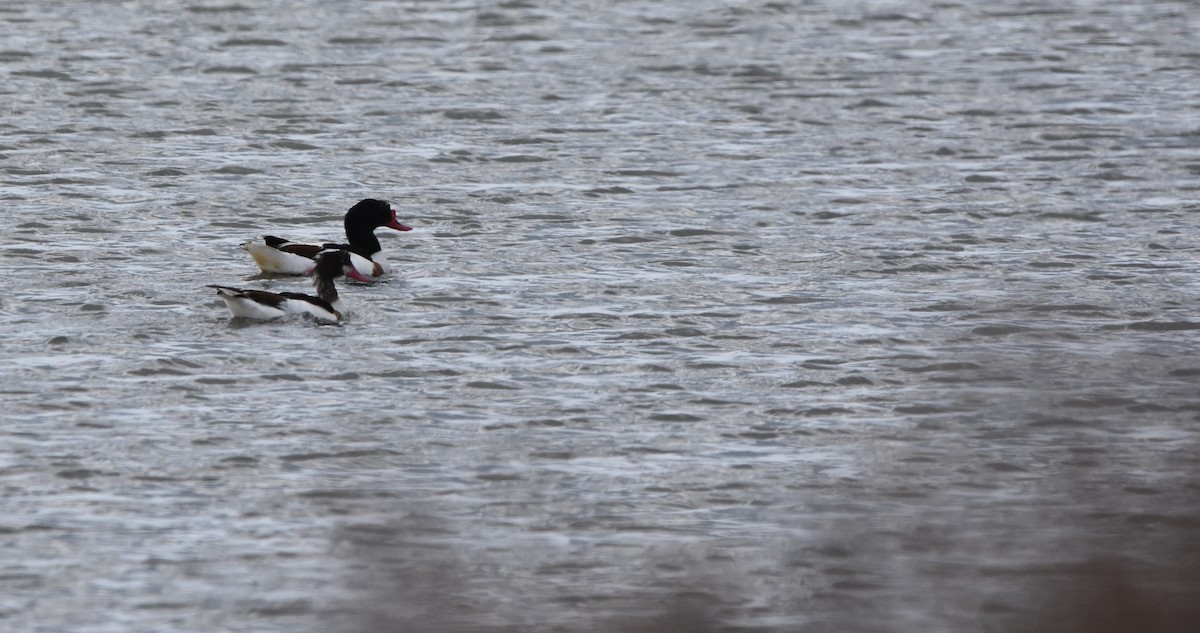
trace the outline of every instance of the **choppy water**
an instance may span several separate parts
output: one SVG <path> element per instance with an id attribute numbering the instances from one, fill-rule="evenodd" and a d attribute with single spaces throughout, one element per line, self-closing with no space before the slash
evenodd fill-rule
<path id="1" fill-rule="evenodd" d="M 1200 317 L 1195 224 L 1200 208 L 1200 31 L 1193 2 L 669 2 L 569 3 L 430 1 L 16 2 L 0 7 L 0 187 L 4 290 L 0 298 L 0 629 L 18 631 L 1057 631 L 1098 604 L 1154 613 L 1163 630 L 1187 630 L 1177 597 L 1196 595 Z M 344 326 L 232 322 L 206 283 L 303 290 L 305 280 L 260 278 L 239 243 L 266 232 L 313 240 L 340 238 L 340 213 L 368 195 L 393 199 L 412 233 L 378 232 L 398 276 L 387 284 L 342 288 L 352 316 Z"/>

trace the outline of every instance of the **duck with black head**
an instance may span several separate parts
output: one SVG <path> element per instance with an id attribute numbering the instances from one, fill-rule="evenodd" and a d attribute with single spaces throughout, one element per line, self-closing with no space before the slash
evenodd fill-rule
<path id="1" fill-rule="evenodd" d="M 376 199 L 363 199 L 348 210 L 343 221 L 347 242 L 322 244 L 295 242 L 272 235 L 263 236 L 263 240 L 252 240 L 242 245 L 249 253 L 263 273 L 298 275 L 308 274 L 313 268 L 315 256 L 322 251 L 330 249 L 340 249 L 349 252 L 355 268 L 368 283 L 379 279 L 391 273 L 391 269 L 383 255 L 380 243 L 374 232 L 376 228 L 386 227 L 405 232 L 413 228 L 398 221 L 396 209 L 387 201 Z"/>
<path id="2" fill-rule="evenodd" d="M 316 296 L 291 292 L 274 292 L 252 289 L 243 289 L 217 285 L 207 286 L 215 289 L 233 316 L 257 320 L 271 320 L 290 315 L 300 315 L 307 316 L 322 322 L 335 323 L 343 320 L 345 313 L 334 283 L 335 278 L 345 275 L 356 280 L 370 282 L 354 268 L 349 251 L 338 249 L 327 249 L 316 255 L 312 272 Z"/>

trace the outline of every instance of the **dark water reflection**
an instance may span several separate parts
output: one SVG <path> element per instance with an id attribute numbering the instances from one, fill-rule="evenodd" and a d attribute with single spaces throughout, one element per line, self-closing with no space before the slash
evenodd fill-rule
<path id="1" fill-rule="evenodd" d="M 1200 210 L 1194 6 L 1179 2 L 962 3 L 626 2 L 596 7 L 524 2 L 14 2 L 1 8 L 0 198 L 6 285 L 0 299 L 0 482 L 3 492 L 0 628 L 34 631 L 1018 631 L 1191 631 L 1195 622 L 1198 418 L 1195 213 Z M 230 321 L 209 282 L 300 291 L 307 281 L 259 276 L 238 243 L 265 232 L 303 239 L 339 239 L 341 212 L 366 195 L 392 198 L 416 231 L 379 235 L 399 275 L 387 284 L 343 288 L 352 316 L 344 326 Z"/>

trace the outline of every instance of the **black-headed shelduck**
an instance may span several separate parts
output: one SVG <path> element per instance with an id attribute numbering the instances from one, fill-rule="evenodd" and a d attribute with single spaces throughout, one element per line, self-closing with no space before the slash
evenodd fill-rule
<path id="1" fill-rule="evenodd" d="M 381 246 L 373 231 L 377 228 L 386 227 L 401 231 L 409 231 L 413 228 L 398 221 L 395 208 L 387 201 L 374 199 L 364 199 L 349 209 L 344 218 L 344 227 L 348 244 L 327 243 L 323 244 L 300 243 L 269 235 L 263 237 L 262 241 L 250 241 L 243 244 L 263 273 L 300 275 L 307 274 L 313 269 L 313 260 L 319 252 L 329 249 L 342 249 L 351 253 L 354 267 L 368 283 L 388 274 L 391 270 L 381 252 Z"/>
<path id="2" fill-rule="evenodd" d="M 312 273 L 314 278 L 313 282 L 317 296 L 291 292 L 276 293 L 262 290 L 242 289 L 217 285 L 210 285 L 224 301 L 233 316 L 259 320 L 271 320 L 292 314 L 307 315 L 324 322 L 339 322 L 343 317 L 343 311 L 333 279 L 344 275 L 360 281 L 369 281 L 354 268 L 349 251 L 330 248 L 317 254 Z"/>

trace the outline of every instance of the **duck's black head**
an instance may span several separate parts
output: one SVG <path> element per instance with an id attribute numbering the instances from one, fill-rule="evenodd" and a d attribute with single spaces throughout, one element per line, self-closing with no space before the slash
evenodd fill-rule
<path id="1" fill-rule="evenodd" d="M 334 279 L 343 275 L 360 282 L 371 283 L 370 278 L 358 272 L 354 265 L 351 252 L 340 248 L 329 248 L 318 253 L 314 259 L 314 267 L 305 273 L 314 277 L 314 281 Z"/>
<path id="2" fill-rule="evenodd" d="M 395 209 L 388 201 L 376 199 L 364 199 L 353 206 L 345 215 L 344 224 L 348 235 L 354 230 L 364 228 L 372 231 L 376 228 L 385 226 L 400 231 L 409 231 L 413 228 L 398 222 Z"/>
<path id="3" fill-rule="evenodd" d="M 349 252 L 341 249 L 330 249 L 319 252 L 315 258 L 315 265 L 311 275 L 320 278 L 331 279 L 339 277 L 354 269 L 351 261 Z"/>

